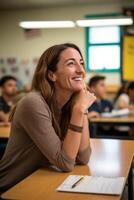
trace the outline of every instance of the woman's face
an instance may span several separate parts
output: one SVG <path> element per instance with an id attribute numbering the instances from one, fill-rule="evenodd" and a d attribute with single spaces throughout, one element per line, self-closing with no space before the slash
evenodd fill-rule
<path id="1" fill-rule="evenodd" d="M 67 90 L 72 92 L 79 91 L 82 89 L 83 89 L 83 83 L 85 75 L 84 64 L 83 60 L 81 56 L 77 50 L 72 48 L 68 48 L 61 53 L 59 63 L 58 63 L 56 72 L 54 72 L 54 84 L 55 88 L 60 89 L 62 89 Z"/>

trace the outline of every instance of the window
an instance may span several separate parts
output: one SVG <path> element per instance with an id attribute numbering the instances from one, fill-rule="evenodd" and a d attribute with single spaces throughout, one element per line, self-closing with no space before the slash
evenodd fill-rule
<path id="1" fill-rule="evenodd" d="M 111 71 L 116 72 L 120 70 L 121 58 L 121 28 L 118 26 L 107 26 L 103 27 L 94 27 L 86 28 L 87 30 L 87 70 L 90 71 L 96 71 L 109 72 Z"/>

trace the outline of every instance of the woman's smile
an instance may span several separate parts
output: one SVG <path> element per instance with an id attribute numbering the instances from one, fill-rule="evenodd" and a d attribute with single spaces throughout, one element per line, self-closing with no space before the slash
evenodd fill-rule
<path id="1" fill-rule="evenodd" d="M 83 77 L 73 77 L 72 80 L 79 82 L 83 81 Z"/>

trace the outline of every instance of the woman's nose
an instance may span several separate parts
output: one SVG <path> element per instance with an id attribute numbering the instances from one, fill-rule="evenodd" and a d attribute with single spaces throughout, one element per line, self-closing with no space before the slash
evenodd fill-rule
<path id="1" fill-rule="evenodd" d="M 77 68 L 76 69 L 77 73 L 83 73 L 84 71 L 84 69 L 82 65 L 81 64 L 77 64 Z"/>

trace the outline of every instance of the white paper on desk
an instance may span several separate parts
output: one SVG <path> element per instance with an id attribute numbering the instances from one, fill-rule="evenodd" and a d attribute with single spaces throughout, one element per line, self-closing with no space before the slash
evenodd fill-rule
<path id="1" fill-rule="evenodd" d="M 129 109 L 125 108 L 125 109 L 116 110 L 112 110 L 112 112 L 107 112 L 101 113 L 101 116 L 104 117 L 119 117 L 128 116 L 129 112 L 130 113 Z"/>
<path id="2" fill-rule="evenodd" d="M 117 177 L 113 178 L 105 177 L 87 176 L 84 176 L 84 178 L 77 186 L 73 188 L 71 186 L 82 176 L 76 175 L 69 175 L 61 185 L 55 190 L 59 191 L 66 192 L 71 192 L 88 193 L 104 194 L 113 195 L 120 195 L 123 191 L 125 183 L 125 177 Z"/>

